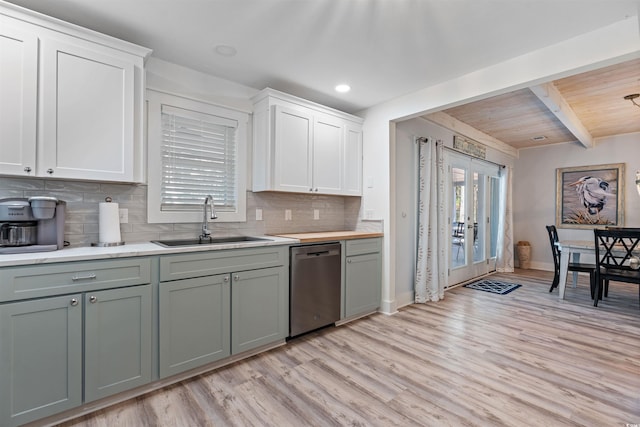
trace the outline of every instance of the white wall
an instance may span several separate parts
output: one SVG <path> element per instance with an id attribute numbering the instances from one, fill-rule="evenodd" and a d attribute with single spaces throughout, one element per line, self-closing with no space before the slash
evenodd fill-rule
<path id="1" fill-rule="evenodd" d="M 594 148 L 586 149 L 577 143 L 573 143 L 521 150 L 514 167 L 513 190 L 514 243 L 520 240 L 530 241 L 532 249 L 531 267 L 536 269 L 553 270 L 553 261 L 545 225 L 555 224 L 556 192 L 556 168 L 597 165 L 615 163 L 625 163 L 624 196 L 625 227 L 640 227 L 640 198 L 635 187 L 635 172 L 640 169 L 640 132 L 610 138 L 598 139 Z M 560 239 L 577 240 L 593 240 L 593 230 L 572 229 L 561 229 L 557 230 Z"/>
<path id="2" fill-rule="evenodd" d="M 376 216 L 383 220 L 385 236 L 383 250 L 383 282 L 381 312 L 392 313 L 397 309 L 395 276 L 397 239 L 395 232 L 397 224 L 396 195 L 390 189 L 395 189 L 398 169 L 396 147 L 396 122 L 482 98 L 508 92 L 573 74 L 640 57 L 640 30 L 637 16 L 600 29 L 530 53 L 424 89 L 377 106 L 359 113 L 364 119 L 364 153 L 363 172 L 365 177 L 375 177 L 375 185 L 364 188 L 363 208 L 374 211 Z"/>
<path id="3" fill-rule="evenodd" d="M 227 80 L 206 74 L 152 57 L 150 57 L 145 64 L 146 78 L 146 87 L 204 101 L 249 113 L 253 111 L 251 99 L 259 90 Z"/>

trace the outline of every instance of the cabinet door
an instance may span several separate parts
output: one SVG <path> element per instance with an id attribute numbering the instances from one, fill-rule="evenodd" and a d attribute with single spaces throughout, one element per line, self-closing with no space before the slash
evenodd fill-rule
<path id="1" fill-rule="evenodd" d="M 162 378 L 200 366 L 230 356 L 230 284 L 229 275 L 225 274 L 161 283 L 159 293 L 160 377 Z"/>
<path id="2" fill-rule="evenodd" d="M 0 426 L 15 426 L 69 409 L 82 404 L 82 307 L 80 294 L 0 305 Z"/>
<path id="3" fill-rule="evenodd" d="M 381 260 L 380 253 L 362 254 L 360 255 L 346 257 L 345 278 L 346 293 L 345 298 L 345 317 L 350 317 L 356 315 L 363 314 L 375 311 L 379 306 L 380 302 L 381 282 Z"/>
<path id="4" fill-rule="evenodd" d="M 312 141 L 313 119 L 311 114 L 301 111 L 274 106 L 275 112 L 274 122 L 275 142 L 274 190 L 296 192 L 310 192 L 312 188 L 312 172 L 311 168 L 312 156 Z"/>
<path id="5" fill-rule="evenodd" d="M 343 194 L 351 196 L 362 196 L 362 163 L 363 159 L 362 146 L 362 131 L 361 127 L 353 125 L 345 125 L 345 132 L 344 153 L 342 167 L 344 177 L 343 182 Z"/>
<path id="6" fill-rule="evenodd" d="M 84 294 L 85 307 L 85 402 L 91 401 L 151 382 L 152 314 L 151 284 L 94 292 Z"/>
<path id="7" fill-rule="evenodd" d="M 134 147 L 134 64 L 118 57 L 115 50 L 86 43 L 86 47 L 46 38 L 42 43 L 42 101 L 43 131 L 38 142 L 43 154 L 38 161 L 38 175 L 43 176 L 97 180 L 133 181 Z"/>
<path id="8" fill-rule="evenodd" d="M 7 18 L 0 17 L 0 159 L 0 174 L 29 176 L 35 174 L 36 148 L 37 75 L 38 41 L 34 34 L 12 27 L 12 22 Z"/>
<path id="9" fill-rule="evenodd" d="M 288 331 L 288 274 L 285 266 L 242 272 L 232 274 L 232 322 L 232 347 L 232 354 L 236 354 L 285 339 Z"/>
<path id="10" fill-rule="evenodd" d="M 317 116 L 314 120 L 313 143 L 313 191 L 322 194 L 342 194 L 343 182 L 343 144 L 344 140 L 343 121 L 326 116 Z"/>

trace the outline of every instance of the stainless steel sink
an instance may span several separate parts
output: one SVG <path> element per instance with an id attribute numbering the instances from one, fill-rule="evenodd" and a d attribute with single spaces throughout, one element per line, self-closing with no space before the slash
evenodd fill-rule
<path id="1" fill-rule="evenodd" d="M 153 243 L 166 247 L 195 246 L 203 246 L 233 243 L 238 243 L 258 241 L 271 241 L 271 239 L 259 237 L 247 236 L 232 236 L 230 237 L 216 237 L 209 239 L 198 239 L 200 238 L 188 239 L 160 240 L 150 241 Z"/>

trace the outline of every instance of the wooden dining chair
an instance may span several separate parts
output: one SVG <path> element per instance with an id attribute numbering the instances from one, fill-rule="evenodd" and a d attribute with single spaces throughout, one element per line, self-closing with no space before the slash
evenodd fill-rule
<path id="1" fill-rule="evenodd" d="M 596 285 L 595 293 L 598 297 L 594 298 L 594 306 L 597 307 L 600 296 L 600 290 L 604 284 L 605 296 L 607 296 L 608 281 L 618 281 L 639 284 L 639 298 L 640 296 L 640 273 L 638 255 L 640 252 L 640 229 L 630 229 L 619 228 L 615 229 L 594 229 L 595 254 L 596 258 L 596 271 L 595 273 Z"/>
<path id="2" fill-rule="evenodd" d="M 555 225 L 548 225 L 546 227 L 549 237 L 554 263 L 554 278 L 551 286 L 548 292 L 552 292 L 559 284 L 560 272 L 560 259 L 561 251 L 557 245 L 558 239 L 558 234 Z M 569 262 L 568 271 L 585 272 L 589 273 L 590 277 L 590 287 L 591 297 L 594 298 L 594 294 L 596 287 L 596 276 L 595 278 L 596 264 Z"/>

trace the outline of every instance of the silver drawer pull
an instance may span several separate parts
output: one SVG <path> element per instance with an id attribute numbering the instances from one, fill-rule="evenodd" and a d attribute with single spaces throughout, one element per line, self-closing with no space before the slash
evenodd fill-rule
<path id="1" fill-rule="evenodd" d="M 95 296 L 90 296 L 89 299 L 90 303 L 92 303 L 93 304 L 97 302 L 97 297 Z"/>
<path id="2" fill-rule="evenodd" d="M 72 276 L 72 281 L 88 280 L 92 280 L 97 278 L 96 274 L 94 273 L 83 276 Z"/>
<path id="3" fill-rule="evenodd" d="M 71 298 L 70 305 L 73 306 L 77 306 L 78 304 L 78 299 L 74 298 L 72 300 Z"/>

